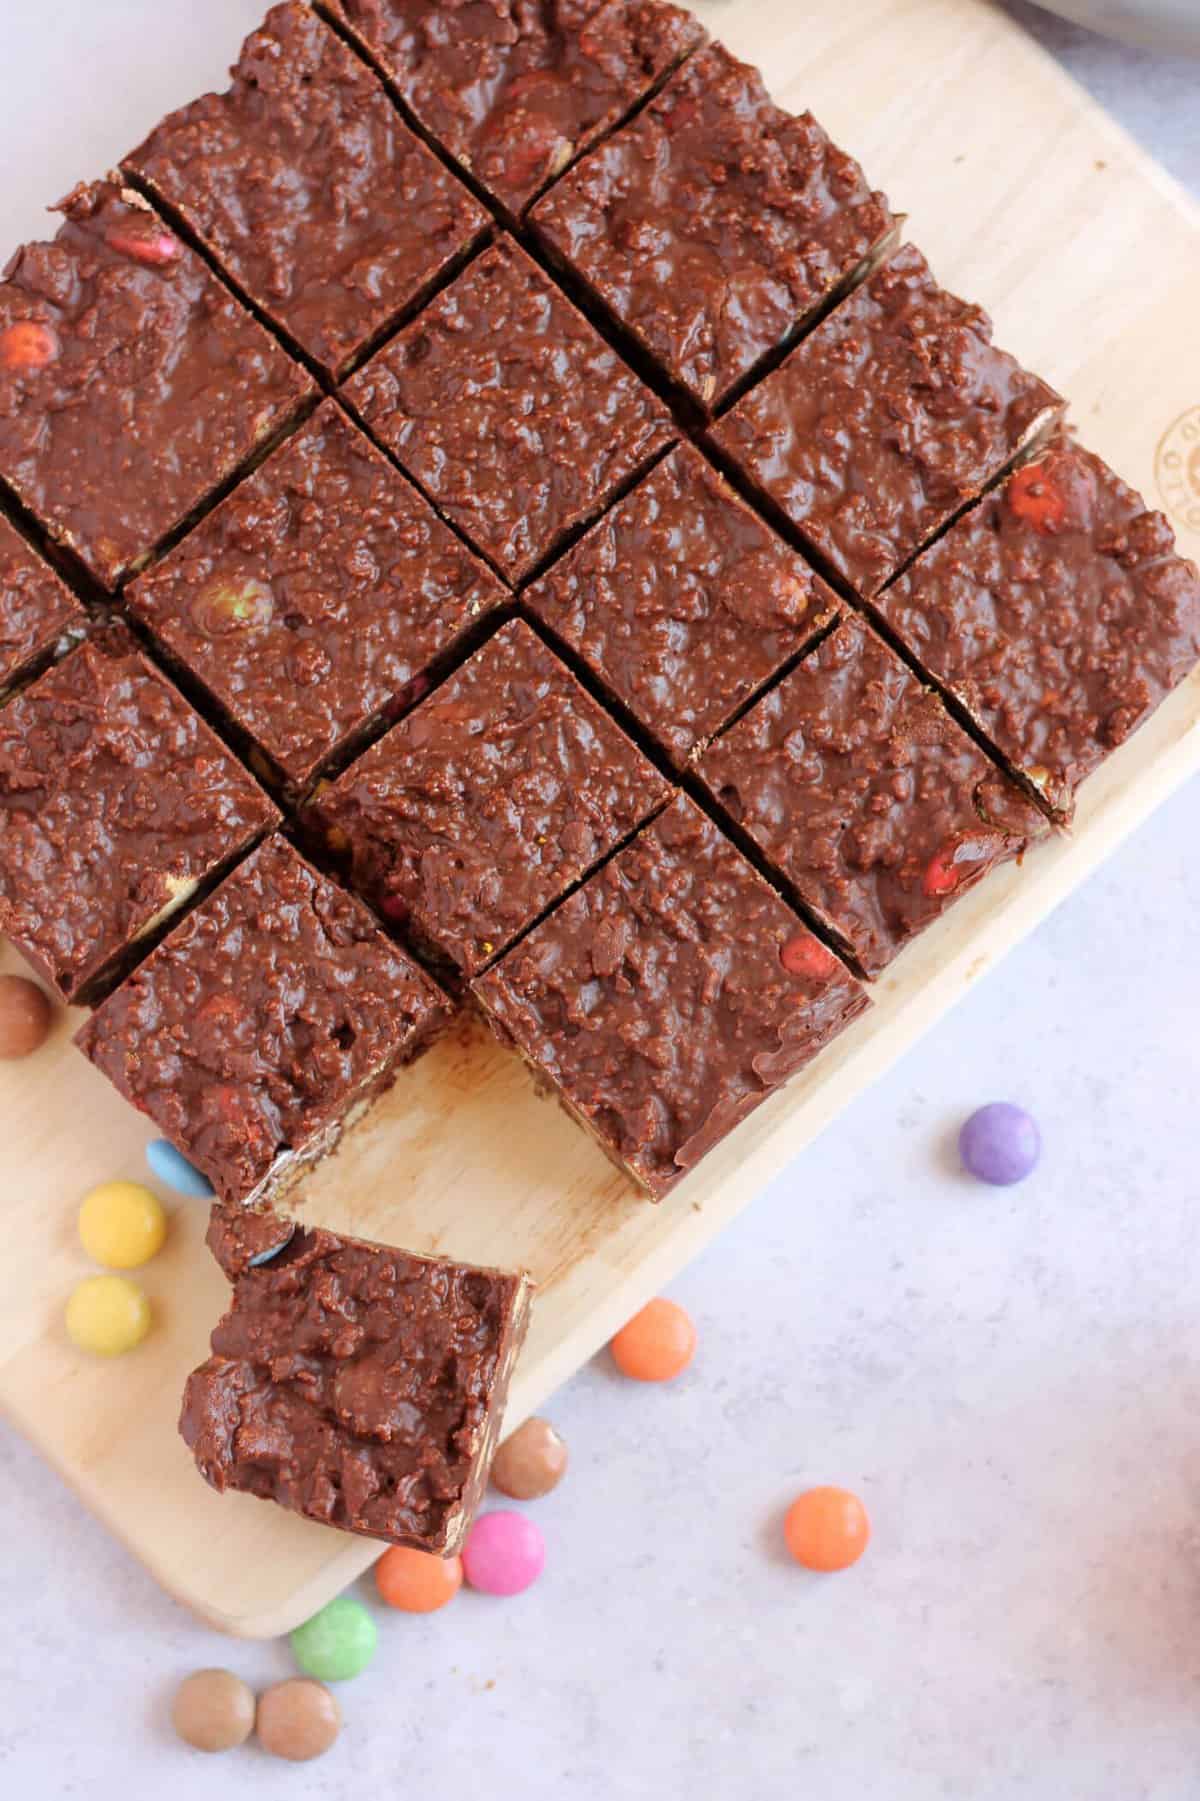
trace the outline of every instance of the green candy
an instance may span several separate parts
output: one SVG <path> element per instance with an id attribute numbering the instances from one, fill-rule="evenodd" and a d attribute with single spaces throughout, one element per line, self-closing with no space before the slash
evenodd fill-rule
<path id="1" fill-rule="evenodd" d="M 377 1627 L 372 1615 L 361 1602 L 348 1596 L 340 1596 L 290 1634 L 290 1645 L 296 1662 L 307 1675 L 322 1682 L 346 1680 L 360 1674 L 371 1662 L 377 1644 Z"/>

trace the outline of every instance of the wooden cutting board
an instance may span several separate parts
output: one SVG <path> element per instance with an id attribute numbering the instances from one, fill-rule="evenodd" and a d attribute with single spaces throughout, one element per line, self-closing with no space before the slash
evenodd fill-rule
<path id="1" fill-rule="evenodd" d="M 795 0 L 709 0 L 696 8 L 735 51 L 762 65 L 780 102 L 813 110 L 887 191 L 943 280 L 994 312 L 999 340 L 1070 396 L 1083 438 L 1172 514 L 1188 553 L 1200 556 L 1200 211 L 999 11 L 979 0 L 856 0 L 852 6 L 796 8 Z M 876 989 L 877 1005 L 785 1093 L 766 1105 L 660 1208 L 642 1201 L 552 1103 L 538 1099 L 519 1064 L 465 1026 L 412 1070 L 307 1189 L 308 1217 L 414 1249 L 529 1267 L 542 1287 L 510 1402 L 510 1427 L 541 1403 L 872 1080 L 1057 903 L 1200 762 L 1200 681 L 1192 679 L 1085 789 L 1075 833 L 990 878 L 899 959 Z M 251 1637 L 279 1634 L 309 1615 L 370 1564 L 376 1549 L 244 1497 L 217 1498 L 200 1480 L 174 1430 L 181 1387 L 225 1301 L 225 1284 L 202 1247 L 206 1208 L 178 1202 L 167 1250 L 143 1272 L 157 1321 L 144 1347 L 115 1365 L 93 1364 L 70 1347 L 60 1322 L 68 1290 L 89 1270 L 74 1236 L 77 1201 L 93 1183 L 117 1176 L 143 1177 L 147 1127 L 70 1048 L 71 1017 L 42 1055 L 0 1071 L 0 1206 L 6 1255 L 0 1265 L 0 1405 L 168 1589 L 216 1626 Z"/>

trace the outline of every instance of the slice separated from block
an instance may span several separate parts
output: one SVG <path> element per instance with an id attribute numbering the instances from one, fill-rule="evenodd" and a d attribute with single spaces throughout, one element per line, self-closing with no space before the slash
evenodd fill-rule
<path id="1" fill-rule="evenodd" d="M 17 530 L 0 514 L 0 701 L 61 657 L 84 636 L 88 615 L 71 591 Z"/>
<path id="2" fill-rule="evenodd" d="M 491 216 L 404 123 L 379 79 L 305 3 L 285 0 L 245 42 L 227 92 L 206 94 L 166 118 L 124 162 L 124 168 L 180 217 L 237 285 L 273 324 L 335 378 L 392 323 L 419 304 L 483 237 Z"/>
<path id="3" fill-rule="evenodd" d="M 90 1005 L 101 997 L 149 947 L 160 928 L 278 822 L 279 814 L 264 792 L 174 687 L 143 655 L 126 627 L 101 628 L 0 710 L 0 929 L 66 1000 Z"/>
<path id="4" fill-rule="evenodd" d="M 618 1165 L 657 1200 L 665 1195 L 763 1101 L 801 1069 L 868 1005 L 866 994 L 851 974 L 688 797 L 681 796 L 474 985 L 472 991 L 501 1040 L 514 1046 Z"/>
<path id="5" fill-rule="evenodd" d="M 292 801 L 303 796 L 329 761 L 341 764 L 367 739 L 404 712 L 459 650 L 461 640 L 508 595 L 502 583 L 459 539 L 388 459 L 330 401 L 156 566 L 128 589 L 128 604 L 177 667 L 200 684 L 258 769 Z"/>
<path id="6" fill-rule="evenodd" d="M 0 280 L 0 476 L 50 536 L 67 546 L 101 584 L 112 589 L 143 566 L 162 544 L 290 423 L 315 391 L 306 375 L 140 196 L 109 181 L 77 187 L 60 205 L 65 221 L 54 240 L 18 249 Z"/>
<path id="7" fill-rule="evenodd" d="M 897 227 L 884 196 L 872 191 L 857 162 L 833 143 L 811 114 L 791 115 L 774 105 L 758 71 L 714 43 L 688 60 L 645 110 L 583 158 L 537 205 L 530 220 L 552 256 L 578 275 L 668 376 L 706 410 L 714 410 L 771 353 L 779 350 L 894 238 Z"/>
<path id="8" fill-rule="evenodd" d="M 422 953 L 466 978 L 485 966 L 669 797 L 667 782 L 527 625 L 513 620 L 316 799 L 303 815 L 303 825 L 384 918 L 403 926 Z"/>
<path id="9" fill-rule="evenodd" d="M 1061 398 L 994 343 L 988 315 L 939 286 L 920 251 L 907 244 L 894 254 L 728 413 L 714 430 L 715 441 L 839 575 L 864 597 L 872 597 L 954 515 L 982 492 L 1062 412 Z"/>
<path id="10" fill-rule="evenodd" d="M 617 123 L 706 36 L 701 25 L 686 9 L 658 0 L 440 0 L 322 0 L 327 11 L 354 34 L 391 80 L 424 129 L 515 216 L 590 142 Z"/>
<path id="11" fill-rule="evenodd" d="M 701 758 L 699 773 L 716 800 L 751 839 L 766 860 L 870 977 L 879 975 L 900 949 L 1000 862 L 1019 855 L 1051 830 L 1045 815 L 991 762 L 909 667 L 858 617 L 845 620 L 775 688 L 762 698 Z"/>
<path id="12" fill-rule="evenodd" d="M 429 1258 L 317 1229 L 298 1227 L 276 1255 L 233 1276 L 233 1305 L 211 1335 L 212 1356 L 187 1379 L 179 1428 L 205 1478 L 216 1490 L 254 1494 L 321 1524 L 444 1556 L 458 1552 L 483 1493 L 500 1430 L 509 1379 L 526 1331 L 532 1288 L 527 1276 Z"/>
<path id="13" fill-rule="evenodd" d="M 1062 436 L 973 509 L 875 600 L 876 610 L 916 658 L 958 699 L 1008 763 L 1040 792 L 1062 820 L 1071 817 L 1078 785 L 1141 724 L 1200 661 L 1200 572 L 1177 553 L 1171 524 L 1091 453 Z"/>
<path id="14" fill-rule="evenodd" d="M 747 505 L 693 447 L 683 445 L 670 454 L 525 593 L 524 603 L 629 711 L 678 767 L 687 764 L 753 695 L 838 614 L 837 597 L 806 563 Z"/>
<path id="15" fill-rule="evenodd" d="M 221 1201 L 256 1206 L 276 1200 L 324 1156 L 450 1019 L 451 1005 L 429 976 L 384 935 L 366 908 L 311 867 L 278 835 L 261 846 L 181 924 L 97 1011 L 75 1038 L 81 1052 L 205 1174 Z"/>

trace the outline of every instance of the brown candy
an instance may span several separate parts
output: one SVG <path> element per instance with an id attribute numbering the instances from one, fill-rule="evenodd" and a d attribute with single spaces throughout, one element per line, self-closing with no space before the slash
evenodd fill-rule
<path id="1" fill-rule="evenodd" d="M 507 1496 L 520 1500 L 531 1500 L 545 1495 L 555 1488 L 565 1473 L 568 1460 L 567 1448 L 562 1438 L 548 1421 L 536 1417 L 528 1420 L 499 1447 L 492 1467 L 491 1478 L 494 1486 Z"/>
<path id="2" fill-rule="evenodd" d="M 0 1060 L 13 1060 L 28 1056 L 41 1047 L 49 1033 L 52 1017 L 51 1005 L 45 993 L 33 982 L 21 976 L 6 974 L 0 976 Z"/>
<path id="3" fill-rule="evenodd" d="M 180 1738 L 196 1749 L 211 1753 L 224 1751 L 242 1744 L 249 1736 L 255 1724 L 255 1698 L 250 1688 L 232 1672 L 217 1667 L 195 1671 L 181 1683 L 172 1703 L 172 1723 Z"/>
<path id="4" fill-rule="evenodd" d="M 262 1694 L 258 1703 L 257 1734 L 262 1747 L 272 1755 L 291 1761 L 307 1761 L 323 1755 L 335 1743 L 341 1728 L 341 1712 L 338 1702 L 323 1684 L 308 1678 L 292 1678 L 273 1685 Z"/>

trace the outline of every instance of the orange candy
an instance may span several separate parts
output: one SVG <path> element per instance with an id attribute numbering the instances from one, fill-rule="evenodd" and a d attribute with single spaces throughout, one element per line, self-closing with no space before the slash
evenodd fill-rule
<path id="1" fill-rule="evenodd" d="M 412 1548 L 391 1546 L 375 1564 L 376 1585 L 381 1599 L 392 1608 L 420 1615 L 437 1611 L 454 1598 L 463 1583 L 462 1560 L 456 1556 L 443 1558 Z"/>
<path id="2" fill-rule="evenodd" d="M 618 1369 L 625 1377 L 644 1382 L 664 1382 L 677 1377 L 693 1360 L 697 1343 L 696 1328 L 688 1313 L 676 1303 L 661 1297 L 651 1301 L 622 1328 L 611 1341 L 610 1350 Z"/>
<path id="3" fill-rule="evenodd" d="M 1048 475 L 1044 463 L 1031 463 L 1021 467 L 1011 476 L 1007 490 L 1008 504 L 1014 514 L 1040 532 L 1051 534 L 1061 529 L 1066 521 L 1066 497 Z"/>
<path id="4" fill-rule="evenodd" d="M 870 1524 L 863 1502 L 849 1491 L 835 1487 L 816 1487 L 800 1495 L 788 1509 L 784 1522 L 784 1533 L 789 1552 L 798 1563 L 813 1571 L 832 1572 L 850 1567 L 862 1556 L 870 1536 Z"/>

